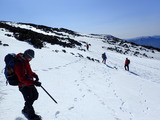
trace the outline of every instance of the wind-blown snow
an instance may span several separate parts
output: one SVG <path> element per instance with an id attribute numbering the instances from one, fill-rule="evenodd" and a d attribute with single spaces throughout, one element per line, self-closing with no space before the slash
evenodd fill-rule
<path id="1" fill-rule="evenodd" d="M 39 99 L 34 103 L 35 111 L 42 116 L 43 120 L 160 120 L 160 93 L 159 95 L 160 88 L 160 61 L 156 59 L 150 59 L 124 55 L 108 51 L 104 51 L 102 48 L 103 43 L 98 40 L 91 42 L 94 38 L 83 38 L 83 41 L 91 43 L 90 50 L 86 52 L 71 48 L 64 48 L 56 45 L 47 44 L 45 49 L 36 49 L 25 42 L 16 41 L 13 37 L 9 38 L 2 32 L 0 32 L 0 40 L 4 43 L 9 44 L 9 47 L 0 46 L 0 66 L 1 70 L 0 77 L 0 120 L 27 120 L 21 113 L 24 102 L 23 98 L 17 87 L 10 86 L 6 86 L 3 71 L 4 65 L 4 56 L 9 53 L 16 53 L 23 52 L 27 49 L 35 49 L 35 58 L 31 62 L 31 66 L 34 72 L 38 74 L 43 86 L 56 100 L 59 104 L 55 104 L 41 88 L 37 87 L 39 94 Z M 85 57 L 90 56 L 101 61 L 101 53 L 106 52 L 108 58 L 107 61 L 107 65 L 89 60 Z M 128 57 L 131 61 L 129 72 L 125 71 L 123 65 L 126 57 Z M 84 57 L 78 57 L 78 53 L 84 56 Z M 81 40 L 81 37 L 75 39 Z M 61 51 L 65 49 L 66 53 Z M 59 50 L 58 54 L 55 50 Z"/>

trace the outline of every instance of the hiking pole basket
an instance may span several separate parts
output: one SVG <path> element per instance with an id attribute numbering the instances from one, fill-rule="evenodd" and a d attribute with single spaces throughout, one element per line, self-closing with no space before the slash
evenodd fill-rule
<path id="1" fill-rule="evenodd" d="M 43 86 L 40 87 L 49 95 L 49 97 L 57 104 L 58 104 L 56 100 L 51 96 Z"/>

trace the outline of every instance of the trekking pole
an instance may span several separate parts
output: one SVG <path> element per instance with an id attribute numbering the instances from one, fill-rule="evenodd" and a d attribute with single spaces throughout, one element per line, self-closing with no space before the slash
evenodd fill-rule
<path id="1" fill-rule="evenodd" d="M 56 100 L 47 92 L 43 86 L 40 86 L 49 96 L 56 104 L 58 104 Z"/>

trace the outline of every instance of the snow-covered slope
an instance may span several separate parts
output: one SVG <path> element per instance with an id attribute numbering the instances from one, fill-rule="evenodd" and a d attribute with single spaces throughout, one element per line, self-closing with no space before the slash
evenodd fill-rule
<path id="1" fill-rule="evenodd" d="M 73 36 L 74 40 L 83 41 L 81 47 L 77 46 L 73 48 L 64 47 L 57 45 L 52 45 L 48 43 L 41 49 L 37 49 L 28 43 L 16 40 L 14 37 L 9 37 L 4 34 L 11 34 L 13 33 L 0 28 L 0 40 L 2 45 L 0 45 L 0 68 L 2 72 L 0 74 L 0 120 L 27 120 L 21 113 L 24 103 L 23 98 L 17 87 L 9 86 L 5 86 L 5 79 L 3 74 L 4 62 L 4 56 L 8 53 L 16 53 L 23 52 L 27 49 L 32 48 L 35 52 L 35 57 L 31 62 L 31 66 L 34 72 L 38 74 L 44 88 L 57 100 L 58 104 L 55 104 L 43 90 L 37 87 L 39 94 L 39 98 L 34 105 L 36 112 L 42 116 L 43 120 L 115 120 L 159 120 L 160 102 L 160 73 L 159 75 L 160 67 L 160 54 L 157 50 L 154 53 L 145 51 L 139 49 L 139 52 L 144 52 L 149 56 L 153 56 L 153 59 L 145 57 L 137 57 L 131 54 L 121 54 L 114 51 L 110 51 L 105 48 L 117 45 L 116 44 L 112 45 L 103 39 L 93 35 Z M 125 71 L 123 66 L 126 56 L 131 60 L 130 71 Z M 101 64 L 101 53 L 106 52 L 108 58 L 107 61 L 107 65 Z M 85 50 L 85 43 L 90 43 L 91 45 L 89 51 Z M 121 49 L 125 49 L 122 46 Z"/>

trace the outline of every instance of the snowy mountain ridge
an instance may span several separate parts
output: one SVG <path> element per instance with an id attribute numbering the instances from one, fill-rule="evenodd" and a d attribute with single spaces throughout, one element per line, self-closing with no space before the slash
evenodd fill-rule
<path id="1" fill-rule="evenodd" d="M 160 48 L 160 34 L 159 36 L 158 35 L 154 36 L 146 36 L 140 37 L 129 39 L 126 40 L 140 45 L 152 46 L 153 47 Z"/>
<path id="2" fill-rule="evenodd" d="M 1 21 L 3 22 L 0 22 L 0 27 L 2 31 L 3 29 L 11 32 L 5 35 L 8 35 L 9 37 L 13 37 L 21 41 L 25 41 L 33 45 L 34 47 L 39 48 L 45 47 L 45 43 L 47 42 L 53 44 L 51 45 L 56 44 L 60 45 L 64 47 L 69 47 L 73 48 L 74 47 L 85 46 L 86 44 L 86 42 L 82 40 L 86 38 L 94 38 L 94 40 L 100 40 L 104 43 L 102 47 L 105 51 L 106 50 L 117 52 L 122 54 L 126 54 L 142 57 L 156 58 L 154 57 L 158 55 L 154 55 L 159 51 L 159 49 L 149 48 L 134 44 L 115 37 L 111 35 L 97 34 L 92 34 L 88 35 L 86 34 L 82 34 L 75 32 L 74 31 L 62 28 L 53 28 L 41 25 L 29 24 L 23 23 L 5 22 Z M 93 40 L 92 40 L 87 43 L 92 44 Z"/>

